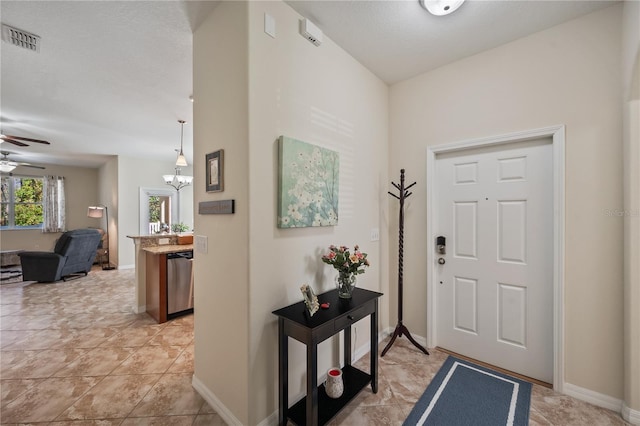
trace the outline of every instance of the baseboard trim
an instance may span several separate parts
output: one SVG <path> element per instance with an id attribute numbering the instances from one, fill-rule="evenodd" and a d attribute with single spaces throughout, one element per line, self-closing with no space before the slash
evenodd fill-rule
<path id="1" fill-rule="evenodd" d="M 412 333 L 411 336 L 415 341 L 425 348 L 427 348 L 427 340 L 424 336 L 416 335 Z M 389 327 L 381 332 L 380 335 L 379 341 L 383 340 L 387 337 L 392 335 L 394 333 L 395 329 L 396 328 Z"/>
<path id="2" fill-rule="evenodd" d="M 127 265 L 119 266 L 115 267 L 119 270 L 122 270 L 135 269 L 135 264 L 130 264 L 132 265 Z"/>
<path id="3" fill-rule="evenodd" d="M 223 403 L 216 397 L 214 393 L 209 390 L 194 374 L 192 377 L 192 385 L 196 390 L 226 423 L 227 425 L 236 426 L 244 426 Z"/>
<path id="4" fill-rule="evenodd" d="M 278 410 L 276 410 L 269 416 L 257 424 L 257 426 L 274 426 L 278 425 Z"/>
<path id="5" fill-rule="evenodd" d="M 623 404 L 622 400 L 600 393 L 565 382 L 563 388 L 564 394 L 592 404 L 604 408 L 620 413 L 622 409 Z"/>
<path id="6" fill-rule="evenodd" d="M 623 401 L 621 413 L 623 419 L 628 422 L 634 425 L 640 425 L 640 411 L 638 410 L 634 410 L 629 407 Z"/>

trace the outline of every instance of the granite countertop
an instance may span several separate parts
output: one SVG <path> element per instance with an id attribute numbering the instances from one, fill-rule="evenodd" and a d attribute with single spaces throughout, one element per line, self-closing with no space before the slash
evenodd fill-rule
<path id="1" fill-rule="evenodd" d="M 135 238 L 154 239 L 177 237 L 178 235 L 182 235 L 184 234 L 169 233 L 165 233 L 163 234 L 158 234 L 138 235 L 127 235 L 128 238 L 137 239 Z"/>
<path id="2" fill-rule="evenodd" d="M 182 245 L 172 244 L 162 245 L 146 247 L 142 248 L 142 250 L 152 254 L 162 254 L 182 252 L 189 251 L 193 251 L 193 244 L 186 244 Z"/>

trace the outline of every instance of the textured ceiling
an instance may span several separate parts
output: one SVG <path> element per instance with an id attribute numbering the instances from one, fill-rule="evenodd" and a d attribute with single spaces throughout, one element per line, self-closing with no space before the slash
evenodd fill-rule
<path id="1" fill-rule="evenodd" d="M 0 2 L 1 22 L 41 36 L 41 52 L 36 54 L 1 42 L 0 119 L 3 133 L 49 140 L 53 145 L 19 148 L 3 142 L 1 149 L 15 152 L 12 160 L 97 167 L 111 154 L 173 161 L 180 138 L 178 119 L 192 120 L 192 105 L 188 98 L 192 93 L 192 31 L 218 5 L 217 1 L 4 1 Z M 289 5 L 320 27 L 325 34 L 387 83 L 393 83 L 555 25 L 614 3 L 610 1 L 573 0 L 565 1 L 538 0 L 520 1 L 467 1 L 454 15 L 434 17 L 420 7 L 417 0 L 317 1 L 287 1 Z M 185 155 L 192 164 L 192 125 L 185 125 Z"/>
<path id="2" fill-rule="evenodd" d="M 105 155 L 120 154 L 171 161 L 180 143 L 179 119 L 192 120 L 192 105 L 188 97 L 192 94 L 192 28 L 216 3 L 158 1 L 154 2 L 72 1 L 1 1 L 1 22 L 41 36 L 41 52 L 35 53 L 3 42 L 1 46 L 1 116 L 3 133 L 49 140 L 52 146 L 33 144 L 27 148 L 19 148 L 7 143 L 2 143 L 2 150 L 13 151 L 12 160 L 90 166 L 98 166 L 105 161 Z M 191 161 L 192 125 L 186 124 L 185 141 L 187 158 Z"/>
<path id="3" fill-rule="evenodd" d="M 468 0 L 454 13 L 444 16 L 434 16 L 422 8 L 417 1 L 388 0 L 384 1 L 363 0 L 359 1 L 322 1 L 287 1 L 296 11 L 313 22 L 322 29 L 324 33 L 384 81 L 390 84 L 401 81 L 460 59 L 498 46 L 607 6 L 614 5 L 614 1 L 548 0 L 530 0 L 526 1 L 508 0 Z"/>

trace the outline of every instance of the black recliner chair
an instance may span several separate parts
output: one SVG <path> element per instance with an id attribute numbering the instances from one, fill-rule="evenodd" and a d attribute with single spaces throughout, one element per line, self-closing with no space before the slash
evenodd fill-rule
<path id="1" fill-rule="evenodd" d="M 100 232 L 96 229 L 79 229 L 65 232 L 57 241 L 53 252 L 45 252 L 25 251 L 19 253 L 24 281 L 54 282 L 72 275 L 82 273 L 86 276 L 91 269 L 101 237 Z"/>

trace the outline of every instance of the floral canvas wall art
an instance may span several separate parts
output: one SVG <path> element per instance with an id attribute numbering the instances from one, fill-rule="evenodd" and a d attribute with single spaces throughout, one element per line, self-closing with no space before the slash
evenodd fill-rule
<path id="1" fill-rule="evenodd" d="M 291 138 L 280 136 L 279 141 L 279 183 L 278 206 L 278 228 L 290 228 L 328 226 L 338 225 L 339 165 L 339 153 Z"/>

